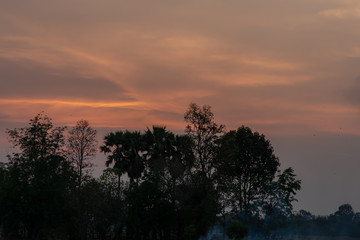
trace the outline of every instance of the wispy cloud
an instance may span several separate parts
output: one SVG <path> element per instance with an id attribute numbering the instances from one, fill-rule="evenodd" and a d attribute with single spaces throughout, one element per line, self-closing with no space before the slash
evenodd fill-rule
<path id="1" fill-rule="evenodd" d="M 348 8 L 331 9 L 325 10 L 320 12 L 320 15 L 328 17 L 332 17 L 341 19 L 352 18 L 360 18 L 360 6 L 358 6 L 354 8 Z"/>
<path id="2" fill-rule="evenodd" d="M 21 7 L 9 2 L 0 11 L 1 25 L 0 52 L 3 111 L 19 120 L 21 116 L 5 106 L 10 105 L 19 112 L 24 111 L 28 115 L 39 110 L 46 110 L 65 121 L 78 117 L 92 118 L 96 124 L 111 125 L 113 120 L 120 126 L 142 126 L 161 122 L 180 129 L 184 122 L 181 117 L 176 121 L 174 116 L 181 116 L 190 101 L 212 105 L 228 123 L 255 122 L 265 130 L 271 131 L 271 123 L 282 125 L 287 130 L 301 121 L 311 129 L 320 127 L 310 119 L 341 121 L 354 116 L 354 110 L 348 109 L 341 93 L 357 73 L 356 64 L 347 64 L 344 59 L 357 54 L 359 36 L 355 32 L 352 18 L 358 14 L 358 8 L 349 8 L 356 3 L 351 1 L 341 6 L 334 1 L 323 3 L 308 1 L 294 1 L 290 4 L 284 1 L 275 8 L 273 3 L 263 1 L 261 5 L 254 2 L 183 1 L 172 3 L 155 2 L 151 4 L 144 1 L 137 3 L 110 1 L 106 4 L 90 0 L 86 6 L 68 1 L 52 5 L 42 0 L 37 0 L 34 5 L 26 3 Z M 338 25 L 327 25 L 326 16 L 351 18 L 346 27 L 339 21 Z M 172 114 L 166 114 L 171 109 Z"/>
<path id="3" fill-rule="evenodd" d="M 142 105 L 141 103 L 137 102 L 94 102 L 88 101 L 84 102 L 76 101 L 65 101 L 61 100 L 43 99 L 37 99 L 31 98 L 33 99 L 0 99 L 0 104 L 25 104 L 23 103 L 30 104 L 36 104 L 57 105 L 65 105 L 81 107 L 105 108 L 115 108 L 120 107 L 122 108 L 126 107 L 130 107 Z"/>

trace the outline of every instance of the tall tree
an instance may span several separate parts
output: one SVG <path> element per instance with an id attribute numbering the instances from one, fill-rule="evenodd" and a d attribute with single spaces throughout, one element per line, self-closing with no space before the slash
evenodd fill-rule
<path id="1" fill-rule="evenodd" d="M 264 135 L 252 131 L 250 128 L 242 126 L 236 131 L 231 131 L 225 134 L 221 139 L 216 163 L 218 188 L 221 190 L 223 199 L 226 206 L 235 212 L 245 210 L 249 210 L 253 203 L 265 196 L 265 189 L 273 182 L 280 164 L 278 158 L 274 155 L 274 151 L 269 140 L 266 139 Z"/>
<path id="2" fill-rule="evenodd" d="M 186 225 L 197 221 L 192 216 L 197 217 L 198 213 L 193 213 L 193 209 L 191 205 L 191 197 L 195 195 L 198 189 L 190 187 L 189 177 L 193 161 L 192 142 L 188 136 L 177 136 L 162 126 L 153 126 L 153 129 L 147 129 L 143 135 L 144 148 L 142 152 L 144 159 L 146 168 L 139 184 L 129 188 L 126 192 L 126 208 L 129 213 L 126 219 L 126 226 L 127 238 L 132 239 L 183 239 L 183 230 Z M 192 192 L 191 196 L 187 196 L 190 195 L 190 189 Z"/>
<path id="3" fill-rule="evenodd" d="M 218 136 L 224 132 L 225 125 L 218 125 L 214 120 L 214 115 L 211 110 L 211 107 L 207 105 L 201 107 L 194 103 L 191 103 L 184 115 L 184 118 L 187 123 L 186 130 L 187 135 L 191 138 L 193 143 L 194 163 L 189 183 L 184 186 L 188 193 L 189 197 L 185 203 L 184 209 L 185 208 L 192 220 L 186 219 L 195 227 L 197 236 L 205 234 L 214 223 L 219 212 L 218 192 L 216 190 L 213 179 L 215 159 L 216 140 L 220 137 Z"/>
<path id="4" fill-rule="evenodd" d="M 225 126 L 223 125 L 218 125 L 214 120 L 214 116 L 209 105 L 205 105 L 201 107 L 194 103 L 190 103 L 188 108 L 184 115 L 185 122 L 188 124 L 185 131 L 192 139 L 194 144 L 195 164 L 195 168 L 199 169 L 202 174 L 208 178 L 210 178 L 213 172 L 213 168 L 215 153 L 214 151 L 215 147 L 215 141 L 220 133 L 223 133 Z"/>
<path id="5" fill-rule="evenodd" d="M 175 144 L 175 138 L 174 134 L 166 130 L 166 127 L 153 126 L 153 129 L 147 129 L 144 135 L 144 141 L 146 145 L 145 149 L 146 151 L 146 163 L 149 169 L 153 172 L 162 172 L 170 162 L 173 156 L 175 149 L 174 142 Z"/>
<path id="6" fill-rule="evenodd" d="M 73 128 L 68 132 L 68 136 L 66 144 L 66 148 L 67 156 L 74 166 L 76 170 L 77 174 L 77 213 L 76 224 L 78 228 L 78 234 L 77 238 L 82 239 L 86 239 L 87 230 L 87 226 L 88 220 L 84 210 L 84 202 L 88 202 L 84 198 L 84 194 L 82 190 L 83 184 L 86 177 L 89 179 L 89 172 L 88 172 L 93 165 L 94 164 L 90 161 L 94 158 L 97 151 L 96 141 L 96 137 L 97 131 L 91 127 L 88 121 L 84 120 L 79 120 Z"/>
<path id="7" fill-rule="evenodd" d="M 194 156 L 192 149 L 192 141 L 187 135 L 179 136 L 165 129 L 167 127 L 157 126 L 153 126 L 153 128 L 146 131 L 144 135 L 145 148 L 144 154 L 146 166 L 147 167 L 146 172 L 153 175 L 156 174 L 161 178 L 165 185 L 171 185 L 175 186 L 184 180 L 184 178 L 189 177 L 191 167 L 193 166 Z"/>
<path id="8" fill-rule="evenodd" d="M 14 147 L 18 147 L 21 151 L 21 153 L 15 153 L 14 156 L 19 157 L 26 157 L 28 161 L 35 161 L 48 156 L 55 155 L 63 155 L 63 148 L 65 141 L 64 137 L 64 133 L 65 127 L 54 127 L 51 120 L 48 116 L 43 113 L 38 113 L 34 118 L 30 120 L 29 127 L 20 128 L 18 129 L 16 128 L 12 130 L 7 129 L 7 134 L 9 135 L 9 139 L 10 143 L 12 143 Z"/>
<path id="9" fill-rule="evenodd" d="M 80 190 L 84 176 L 84 171 L 85 171 L 93 166 L 93 163 L 90 161 L 94 158 L 97 151 L 97 144 L 96 137 L 97 131 L 91 127 L 87 120 L 79 120 L 73 128 L 69 132 L 67 143 L 67 154 L 69 159 L 74 165 L 77 171 L 78 179 L 78 187 Z"/>
<path id="10" fill-rule="evenodd" d="M 113 168 L 118 169 L 118 194 L 120 197 L 120 192 L 121 176 L 126 173 L 130 179 L 130 183 L 134 183 L 134 180 L 138 181 L 142 174 L 145 168 L 144 157 L 143 153 L 145 144 L 143 140 L 143 137 L 140 132 L 120 131 L 112 132 L 104 137 L 104 145 L 101 146 L 100 149 L 104 154 L 108 154 L 106 164 L 107 167 L 113 164 Z"/>
<path id="11" fill-rule="evenodd" d="M 276 215 L 281 215 L 285 217 L 289 217 L 292 213 L 293 208 L 292 203 L 297 200 L 295 198 L 296 193 L 301 189 L 301 180 L 297 180 L 293 168 L 288 168 L 283 171 L 278 171 L 278 173 L 275 181 L 266 188 L 264 192 L 266 192 L 265 196 L 262 202 L 266 214 L 271 215 L 278 214 Z"/>
<path id="12" fill-rule="evenodd" d="M 28 127 L 10 130 L 7 130 L 10 140 L 20 151 L 9 156 L 8 174 L 5 185 L 6 197 L 4 201 L 6 208 L 5 216 L 7 221 L 11 223 L 15 233 L 23 226 L 25 230 L 22 231 L 27 239 L 34 239 L 51 238 L 51 234 L 55 231 L 59 234 L 64 234 L 66 223 L 65 219 L 69 218 L 67 207 L 67 202 L 71 195 L 71 189 L 73 189 L 74 173 L 70 163 L 66 159 L 63 154 L 64 136 L 64 127 L 54 127 L 50 118 L 41 113 L 31 119 Z"/>

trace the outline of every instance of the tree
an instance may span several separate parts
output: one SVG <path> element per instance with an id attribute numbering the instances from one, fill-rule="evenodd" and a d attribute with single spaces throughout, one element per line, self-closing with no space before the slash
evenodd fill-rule
<path id="1" fill-rule="evenodd" d="M 104 169 L 101 175 L 98 180 L 101 186 L 101 188 L 105 195 L 109 198 L 111 198 L 116 199 L 118 196 L 118 186 L 117 177 L 119 174 L 118 172 L 119 170 L 115 168 L 107 168 L 105 169 Z M 121 187 L 119 188 L 123 189 L 125 184 L 126 183 L 121 182 Z M 120 197 L 123 198 L 123 196 Z"/>
<path id="2" fill-rule="evenodd" d="M 358 226 L 354 226 L 354 222 L 353 220 L 355 216 L 355 212 L 350 204 L 343 204 L 338 207 L 338 209 L 335 213 L 330 215 L 329 219 L 330 223 L 333 227 L 332 232 L 332 234 L 340 236 L 351 236 L 352 228 L 354 229 L 358 229 L 360 227 Z M 339 231 L 335 231 L 336 228 Z"/>
<path id="3" fill-rule="evenodd" d="M 77 171 L 78 179 L 78 189 L 82 188 L 81 187 L 84 176 L 84 170 L 91 168 L 94 164 L 90 161 L 94 158 L 97 151 L 97 146 L 96 137 L 97 131 L 91 127 L 87 120 L 79 120 L 73 128 L 69 131 L 69 135 L 67 141 L 67 155 L 69 159 L 74 165 Z"/>
<path id="4" fill-rule="evenodd" d="M 185 112 L 184 119 L 188 124 L 185 131 L 192 139 L 194 144 L 195 164 L 195 168 L 199 169 L 202 174 L 210 179 L 213 172 L 213 163 L 214 157 L 215 141 L 220 133 L 223 133 L 225 126 L 223 125 L 219 125 L 214 122 L 214 115 L 211 111 L 211 107 L 209 105 L 205 105 L 201 107 L 194 103 L 190 103 L 188 110 Z"/>
<path id="5" fill-rule="evenodd" d="M 221 191 L 224 204 L 234 212 L 247 210 L 251 211 L 252 204 L 266 196 L 265 189 L 273 182 L 276 173 L 280 164 L 278 158 L 274 155 L 274 151 L 269 141 L 261 134 L 257 132 L 253 132 L 250 128 L 242 126 L 236 131 L 231 131 L 222 136 L 219 142 L 216 165 L 216 173 L 218 188 Z"/>
<path id="6" fill-rule="evenodd" d="M 145 145 L 143 140 L 143 136 L 137 131 L 133 132 L 127 131 L 118 131 L 114 133 L 112 132 L 104 137 L 104 145 L 100 147 L 101 152 L 104 152 L 104 154 L 108 154 L 106 164 L 107 167 L 114 163 L 113 168 L 119 169 L 118 174 L 118 195 L 120 195 L 120 179 L 122 174 L 126 173 L 130 179 L 130 183 L 134 183 L 134 180 L 138 181 L 142 174 L 145 168 L 144 157 L 143 153 Z"/>
<path id="7" fill-rule="evenodd" d="M 193 162 L 192 143 L 191 139 L 187 136 L 178 136 L 171 132 L 166 130 L 166 127 L 160 126 L 153 126 L 152 129 L 148 128 L 142 136 L 143 148 L 141 154 L 144 160 L 145 166 L 144 172 L 140 179 L 139 183 L 126 190 L 126 208 L 129 212 L 126 219 L 126 228 L 127 238 L 132 239 L 182 239 L 182 233 L 184 226 L 184 210 L 183 197 L 189 195 L 188 191 L 182 192 L 183 186 L 188 184 L 187 180 Z M 189 220 L 194 222 L 194 219 Z"/>
<path id="8" fill-rule="evenodd" d="M 186 130 L 187 135 L 191 138 L 193 144 L 192 148 L 194 155 L 194 163 L 192 167 L 192 173 L 187 185 L 182 186 L 187 190 L 189 197 L 185 202 L 185 211 L 190 211 L 186 214 L 189 216 L 187 224 L 192 224 L 195 226 L 197 236 L 205 234 L 214 223 L 219 210 L 218 199 L 218 193 L 215 188 L 213 176 L 215 171 L 214 167 L 216 155 L 215 156 L 216 142 L 220 134 L 224 132 L 225 125 L 218 125 L 214 120 L 214 115 L 211 110 L 211 107 L 207 105 L 201 107 L 194 103 L 190 103 L 188 108 L 184 115 L 184 118 L 187 123 Z"/>
<path id="9" fill-rule="evenodd" d="M 339 209 L 333 214 L 338 217 L 342 217 L 346 218 L 351 219 L 353 218 L 355 214 L 353 209 L 351 205 L 349 204 L 343 204 L 337 208 Z"/>
<path id="10" fill-rule="evenodd" d="M 292 202 L 297 201 L 295 198 L 296 192 L 301 189 L 301 180 L 296 180 L 293 168 L 288 168 L 283 171 L 284 172 L 278 171 L 277 180 L 272 183 L 268 187 L 265 191 L 267 191 L 267 195 L 264 200 L 263 205 L 265 205 L 265 210 L 268 215 L 276 214 L 288 217 L 292 214 L 293 207 L 292 206 Z"/>
<path id="11" fill-rule="evenodd" d="M 91 218 L 93 223 L 93 227 L 100 239 L 109 239 L 109 234 L 114 236 L 110 239 L 118 239 L 117 236 L 121 236 L 123 231 L 127 210 L 124 206 L 125 206 L 125 191 L 128 187 L 125 182 L 121 182 L 120 187 L 120 195 L 118 195 L 118 169 L 114 168 L 106 168 L 101 175 L 97 181 L 101 191 L 101 194 L 97 194 L 95 197 L 97 203 L 93 209 L 93 215 Z"/>
<path id="12" fill-rule="evenodd" d="M 148 128 L 144 135 L 145 148 L 145 152 L 146 164 L 149 172 L 158 173 L 162 172 L 163 173 L 166 168 L 171 161 L 175 151 L 175 135 L 165 129 L 167 127 L 153 126 L 152 130 Z"/>
<path id="13" fill-rule="evenodd" d="M 156 175 L 160 178 L 162 183 L 165 188 L 174 188 L 178 184 L 184 181 L 184 180 L 189 174 L 194 161 L 194 157 L 192 149 L 192 140 L 187 136 L 180 136 L 166 130 L 166 127 L 158 126 L 153 126 L 153 128 L 146 131 L 143 139 L 145 143 L 144 154 L 146 169 L 146 178 L 150 175 Z"/>
<path id="14" fill-rule="evenodd" d="M 91 127 L 88 121 L 84 120 L 79 120 L 76 124 L 69 132 L 66 144 L 67 149 L 66 150 L 68 159 L 72 162 L 76 170 L 77 174 L 77 216 L 76 223 L 79 232 L 77 237 L 80 239 L 86 238 L 87 230 L 87 217 L 84 211 L 84 202 L 86 202 L 83 195 L 82 188 L 83 183 L 86 177 L 90 178 L 89 173 L 85 172 L 94 165 L 91 161 L 94 158 L 97 151 L 96 142 L 96 135 L 97 131 Z"/>
<path id="15" fill-rule="evenodd" d="M 70 212 L 67 204 L 71 196 L 71 191 L 73 188 L 74 176 L 74 172 L 69 161 L 66 160 L 63 149 L 65 139 L 63 134 L 65 127 L 54 127 L 50 118 L 41 113 L 30 120 L 30 126 L 18 129 L 7 130 L 11 143 L 21 151 L 13 154 L 9 158 L 9 162 L 7 170 L 7 176 L 4 185 L 5 192 L 7 193 L 2 203 L 5 205 L 3 215 L 5 221 L 11 223 L 4 226 L 6 232 L 17 235 L 20 229 L 24 238 L 35 239 L 50 238 L 54 234 L 60 235 L 66 233 L 67 229 L 67 223 L 66 219 L 70 218 Z"/>
<path id="16" fill-rule="evenodd" d="M 20 128 L 11 130 L 7 129 L 7 134 L 9 135 L 10 141 L 14 147 L 18 147 L 21 151 L 21 153 L 15 153 L 14 156 L 17 157 L 25 157 L 28 161 L 32 162 L 48 156 L 57 155 L 63 155 L 63 148 L 65 140 L 64 137 L 64 133 L 65 127 L 54 127 L 52 123 L 50 118 L 42 113 L 40 113 L 30 120 L 29 127 Z"/>
<path id="17" fill-rule="evenodd" d="M 279 171 L 275 180 L 264 189 L 264 193 L 263 199 L 258 202 L 262 212 L 264 216 L 264 228 L 268 235 L 286 227 L 289 222 L 289 218 L 292 216 L 292 212 L 293 208 L 292 203 L 297 200 L 295 198 L 296 192 L 300 190 L 301 186 L 301 181 L 295 178 L 294 170 L 291 168 L 286 168 L 283 172 Z"/>

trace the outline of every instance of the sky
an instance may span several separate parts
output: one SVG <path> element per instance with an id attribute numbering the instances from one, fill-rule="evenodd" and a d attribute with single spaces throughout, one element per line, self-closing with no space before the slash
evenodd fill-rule
<path id="1" fill-rule="evenodd" d="M 142 130 L 151 125 L 166 125 L 169 130 L 181 133 L 185 127 L 183 116 L 190 102 L 211 105 L 217 122 L 225 124 L 227 130 L 235 129 L 243 125 L 264 134 L 271 142 L 283 168 L 292 166 L 302 183 L 295 209 L 306 209 L 315 214 L 327 214 L 335 212 L 340 204 L 350 203 L 356 211 L 360 211 L 360 31 L 360 2 L 356 0 L 236 0 L 128 1 L 114 0 L 12 1 L 0 0 L 0 160 L 10 151 L 5 128 L 23 127 L 36 114 L 43 111 L 52 118 L 55 124 L 73 126 L 77 120 L 85 119 L 102 134 L 100 140 L 109 131 L 128 129 Z M 96 161 L 99 169 L 103 168 L 104 158 L 100 156 Z"/>

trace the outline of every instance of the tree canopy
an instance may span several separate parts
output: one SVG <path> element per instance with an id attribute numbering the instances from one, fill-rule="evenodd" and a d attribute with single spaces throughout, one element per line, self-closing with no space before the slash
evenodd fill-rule
<path id="1" fill-rule="evenodd" d="M 31 119 L 28 127 L 18 129 L 8 130 L 9 137 L 14 146 L 19 148 L 20 152 L 15 153 L 9 156 L 9 160 L 6 177 L 2 184 L 2 189 L 6 194 L 2 195 L 2 221 L 5 233 L 11 235 L 18 235 L 21 228 L 25 232 L 25 236 L 29 239 L 41 239 L 52 232 L 56 232 L 60 234 L 66 226 L 67 212 L 62 209 L 71 210 L 67 201 L 71 195 L 70 189 L 73 188 L 74 178 L 74 172 L 69 161 L 65 157 L 63 149 L 65 140 L 64 135 L 64 127 L 54 127 L 50 118 L 41 113 Z"/>
<path id="2" fill-rule="evenodd" d="M 42 112 L 29 121 L 29 126 L 7 131 L 10 141 L 17 151 L 10 155 L 8 163 L 0 164 L 0 237 L 7 239 L 56 239 L 88 239 L 128 239 L 165 240 L 196 239 L 207 234 L 215 226 L 222 226 L 222 240 L 226 234 L 232 239 L 242 239 L 245 235 L 260 232 L 268 236 L 296 221 L 312 221 L 316 219 L 304 213 L 297 216 L 291 208 L 301 184 L 291 167 L 280 171 L 280 161 L 275 155 L 271 142 L 263 135 L 243 125 L 236 130 L 225 131 L 225 126 L 216 122 L 210 106 L 191 103 L 184 115 L 186 126 L 184 134 L 176 134 L 170 131 L 164 126 L 154 126 L 143 131 L 118 130 L 105 135 L 99 150 L 106 155 L 105 169 L 99 178 L 95 178 L 86 170 L 90 168 L 96 152 L 96 130 L 85 120 L 78 121 L 65 138 L 65 127 L 54 127 L 51 119 Z M 358 217 L 349 206 L 345 205 L 329 218 L 353 223 Z"/>

